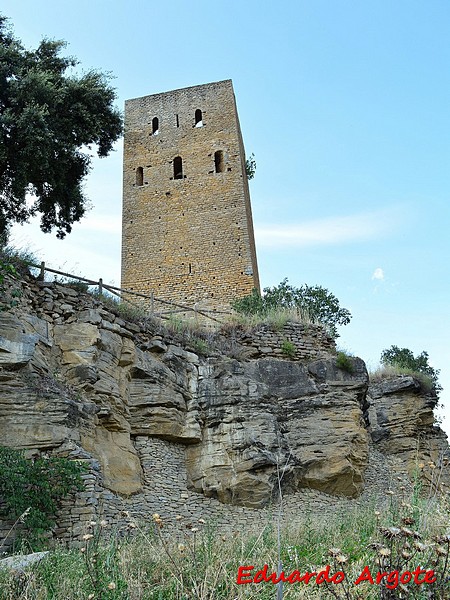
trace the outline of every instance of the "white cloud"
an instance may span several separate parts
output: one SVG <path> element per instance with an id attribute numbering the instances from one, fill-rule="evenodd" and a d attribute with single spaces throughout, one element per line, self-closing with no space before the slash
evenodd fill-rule
<path id="1" fill-rule="evenodd" d="M 379 268 L 376 268 L 372 276 L 372 280 L 380 280 L 380 281 L 384 280 L 384 273 L 382 268 L 378 267 Z"/>
<path id="2" fill-rule="evenodd" d="M 286 224 L 276 225 L 262 225 L 255 228 L 256 239 L 258 247 L 277 247 L 284 246 L 299 247 L 348 243 L 368 240 L 380 237 L 395 228 L 398 221 L 399 208 L 393 207 L 388 209 L 340 217 L 334 217 L 311 221 L 304 223 L 290 225 Z"/>

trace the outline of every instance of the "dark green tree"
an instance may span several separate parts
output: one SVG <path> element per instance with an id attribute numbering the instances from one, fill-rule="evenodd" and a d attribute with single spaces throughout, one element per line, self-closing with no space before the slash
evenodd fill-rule
<path id="1" fill-rule="evenodd" d="M 437 395 L 443 389 L 438 380 L 440 370 L 436 369 L 429 365 L 429 356 L 427 352 L 423 351 L 415 357 L 412 351 L 406 348 L 400 348 L 393 344 L 389 349 L 383 350 L 380 359 L 382 364 L 392 366 L 419 374 L 423 375 L 429 380 Z"/>
<path id="2" fill-rule="evenodd" d="M 307 313 L 312 320 L 325 326 L 333 337 L 338 337 L 337 326 L 346 325 L 351 321 L 351 314 L 349 310 L 341 307 L 338 299 L 328 290 L 319 285 L 311 286 L 304 284 L 299 288 L 292 287 L 286 278 L 277 286 L 264 288 L 262 296 L 255 288 L 249 295 L 235 301 L 232 305 L 237 312 L 248 315 L 257 314 L 264 317 L 272 310 L 281 308 L 294 309 Z"/>
<path id="3" fill-rule="evenodd" d="M 122 115 L 113 105 L 116 95 L 109 82 L 111 76 L 92 70 L 81 75 L 74 71 L 79 62 L 72 57 L 60 56 L 66 42 L 44 39 L 35 50 L 27 50 L 14 35 L 5 16 L 0 15 L 0 236 L 6 232 L 10 224 L 24 221 L 36 214 L 41 214 L 41 229 L 46 233 L 56 228 L 57 237 L 62 238 L 71 231 L 71 224 L 80 220 L 86 210 L 87 200 L 83 192 L 82 183 L 90 168 L 91 160 L 90 151 L 94 145 L 99 157 L 107 156 L 122 132 Z"/>

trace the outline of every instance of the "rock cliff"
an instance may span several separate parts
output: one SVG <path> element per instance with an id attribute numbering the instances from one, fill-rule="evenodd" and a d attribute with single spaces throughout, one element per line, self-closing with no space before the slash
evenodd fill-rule
<path id="1" fill-rule="evenodd" d="M 252 332 L 233 329 L 206 344 L 191 336 L 176 336 L 154 321 L 131 323 L 94 297 L 58 283 L 39 282 L 30 278 L 20 283 L 21 297 L 18 307 L 0 314 L 0 444 L 82 458 L 90 465 L 85 490 L 61 517 L 57 534 L 71 536 L 81 533 L 81 524 L 100 508 L 105 514 L 118 515 L 125 507 L 142 516 L 161 511 L 218 517 L 228 514 L 228 522 L 252 518 L 278 498 L 278 478 L 282 473 L 282 486 L 293 507 L 298 505 L 299 493 L 317 494 L 314 498 L 357 498 L 380 490 L 390 478 L 379 470 L 388 470 L 402 477 L 419 473 L 433 482 L 433 469 L 439 469 L 441 483 L 450 483 L 445 458 L 449 451 L 446 436 L 434 425 L 433 408 L 437 399 L 424 393 L 418 381 L 408 376 L 370 384 L 363 360 L 352 357 L 340 368 L 334 343 L 319 327 L 288 323 L 276 330 L 264 325 Z"/>

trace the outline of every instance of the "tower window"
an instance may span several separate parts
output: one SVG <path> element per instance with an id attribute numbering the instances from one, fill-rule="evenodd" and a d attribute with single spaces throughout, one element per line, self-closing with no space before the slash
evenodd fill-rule
<path id="1" fill-rule="evenodd" d="M 138 167 L 136 170 L 136 185 L 139 186 L 143 186 L 143 169 L 142 167 Z"/>
<path id="2" fill-rule="evenodd" d="M 173 163 L 173 169 L 174 169 L 173 173 L 173 178 L 176 179 L 183 179 L 183 178 L 182 157 L 178 156 L 174 158 Z"/>
<path id="3" fill-rule="evenodd" d="M 152 134 L 154 135 L 158 135 L 159 131 L 159 119 L 156 117 L 155 116 L 152 120 Z"/>
<path id="4" fill-rule="evenodd" d="M 214 155 L 215 171 L 216 173 L 220 173 L 224 172 L 224 156 L 223 151 L 219 150 L 217 151 L 216 151 Z"/>
<path id="5" fill-rule="evenodd" d="M 177 114 L 175 115 L 176 119 L 176 126 L 178 129 L 179 125 L 179 115 Z"/>
<path id="6" fill-rule="evenodd" d="M 195 127 L 203 127 L 202 112 L 200 109 L 196 109 L 195 114 Z"/>

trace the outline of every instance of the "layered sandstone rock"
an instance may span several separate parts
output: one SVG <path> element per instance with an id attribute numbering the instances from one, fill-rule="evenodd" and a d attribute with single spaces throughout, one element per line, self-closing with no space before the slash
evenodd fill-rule
<path id="1" fill-rule="evenodd" d="M 436 423 L 433 411 L 437 403 L 437 398 L 433 391 L 424 387 L 420 380 L 409 375 L 393 376 L 371 384 L 368 391 L 369 410 L 368 414 L 371 436 L 377 448 L 384 454 L 392 459 L 392 464 L 397 473 L 408 473 L 411 478 L 420 478 L 436 486 L 441 481 L 450 485 L 450 478 L 447 466 L 450 456 L 446 435 Z"/>
<path id="2" fill-rule="evenodd" d="M 367 394 L 368 378 L 364 361 L 350 357 L 345 369 L 339 368 L 334 344 L 318 327 L 290 324 L 276 331 L 266 326 L 254 333 L 234 331 L 232 345 L 225 340 L 205 356 L 193 351 L 196 345 L 168 333 L 155 323 L 138 324 L 125 321 L 95 298 L 62 285 L 31 281 L 23 282 L 20 307 L 0 314 L 0 445 L 92 459 L 93 470 L 86 478 L 91 490 L 76 502 L 77 516 L 90 519 L 101 496 L 108 511 L 126 504 L 144 516 L 173 504 L 178 512 L 216 509 L 218 504 L 259 509 L 279 500 L 279 477 L 286 495 L 309 491 L 353 499 L 363 493 L 371 446 L 393 463 L 396 474 L 415 476 L 418 468 L 429 479 L 438 467 L 441 481 L 448 481 L 448 468 L 442 463 L 448 448 L 444 433 L 434 426 L 433 409 L 436 399 L 424 393 L 415 378 L 403 377 L 371 385 Z M 286 341 L 296 350 L 286 356 Z M 62 520 L 72 524 L 72 534 L 81 530 L 81 526 Z"/>
<path id="3" fill-rule="evenodd" d="M 362 401 L 367 384 L 367 372 L 361 360 L 354 359 L 355 372 L 350 375 L 337 368 L 333 356 L 307 364 L 271 359 L 261 359 L 243 363 L 233 360 L 216 359 L 201 367 L 198 395 L 202 421 L 202 441 L 187 449 L 188 483 L 192 488 L 222 501 L 258 507 L 264 505 L 278 493 L 277 475 L 284 471 L 284 485 L 290 489 L 313 488 L 337 495 L 356 496 L 363 490 L 363 475 L 368 456 L 368 441 L 362 418 Z"/>

